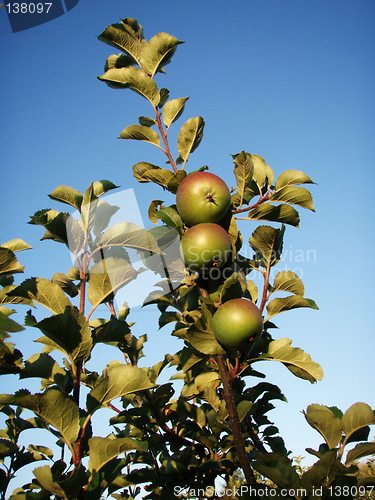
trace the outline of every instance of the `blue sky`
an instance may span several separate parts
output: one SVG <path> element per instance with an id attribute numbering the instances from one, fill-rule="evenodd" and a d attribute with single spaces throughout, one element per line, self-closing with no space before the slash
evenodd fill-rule
<path id="1" fill-rule="evenodd" d="M 62 183 L 84 191 L 92 180 L 108 179 L 126 189 L 133 189 L 146 225 L 148 204 L 153 199 L 174 200 L 155 185 L 136 183 L 130 168 L 141 159 L 162 166 L 165 161 L 160 151 L 150 145 L 116 139 L 124 127 L 137 122 L 138 116 L 152 113 L 149 104 L 130 91 L 112 90 L 95 78 L 103 73 L 105 58 L 117 51 L 97 40 L 98 34 L 121 17 L 135 17 L 143 27 L 147 40 L 162 30 L 185 41 L 156 83 L 170 90 L 172 98 L 190 96 L 184 114 L 171 133 L 172 145 L 185 118 L 202 115 L 206 123 L 203 141 L 186 166 L 189 172 L 206 164 L 230 185 L 234 185 L 232 155 L 243 150 L 263 156 L 277 175 L 290 168 L 304 171 L 318 184 L 311 186 L 316 213 L 300 209 L 301 227 L 286 229 L 284 265 L 302 275 L 307 295 L 318 303 L 319 311 L 303 309 L 277 315 L 275 337 L 289 337 L 322 365 L 326 377 L 315 386 L 294 377 L 281 365 L 274 363 L 259 365 L 272 382 L 280 386 L 290 403 L 280 403 L 269 417 L 278 425 L 293 455 L 306 455 L 305 447 L 319 447 L 320 436 L 306 424 L 301 412 L 311 402 L 346 408 L 360 400 L 374 406 L 374 327 L 372 322 L 374 297 L 374 199 L 371 189 L 374 182 L 375 132 L 374 98 L 375 8 L 372 0 L 297 1 L 293 0 L 199 1 L 181 2 L 162 0 L 141 2 L 81 0 L 74 9 L 50 23 L 12 34 L 4 7 L 0 12 L 0 28 L 2 77 L 0 82 L 1 110 L 0 152 L 2 177 L 2 207 L 1 242 L 20 237 L 35 248 L 18 255 L 27 276 L 51 277 L 57 271 L 66 272 L 72 263 L 66 249 L 47 241 L 39 242 L 43 229 L 26 224 L 30 215 L 42 208 L 67 209 L 49 200 L 47 194 Z M 181 347 L 167 329 L 158 331 L 154 313 L 136 308 L 131 315 L 136 336 L 147 332 L 150 341 L 144 352 L 149 365 Z M 17 346 L 31 355 L 37 349 L 30 343 L 35 334 L 27 331 L 13 336 Z M 239 226 L 246 241 L 255 228 L 256 223 L 243 221 Z M 135 207 L 128 206 L 130 219 Z"/>

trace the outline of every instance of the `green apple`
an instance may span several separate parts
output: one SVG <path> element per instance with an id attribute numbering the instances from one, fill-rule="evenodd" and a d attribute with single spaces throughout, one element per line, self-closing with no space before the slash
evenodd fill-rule
<path id="1" fill-rule="evenodd" d="M 181 239 L 181 252 L 186 265 L 191 271 L 207 275 L 212 268 L 221 268 L 232 254 L 232 248 L 230 239 L 228 234 L 222 227 L 217 224 L 211 223 L 203 223 L 192 226 L 185 232 Z"/>
<path id="2" fill-rule="evenodd" d="M 218 223 L 227 213 L 231 203 L 231 197 L 229 189 L 225 182 L 221 178 L 214 174 L 203 171 L 201 172 L 195 172 L 187 176 L 180 184 L 177 190 L 176 197 L 176 203 L 177 209 L 182 219 L 186 225 L 191 226 L 201 223 Z"/>
<path id="3" fill-rule="evenodd" d="M 261 335 L 263 328 L 263 320 L 262 315 L 259 309 L 254 303 L 247 299 L 241 298 L 237 298 L 228 301 L 220 306 L 213 316 L 212 325 L 213 331 L 217 340 L 224 346 L 233 348 L 242 347 L 248 343 L 256 341 Z"/>

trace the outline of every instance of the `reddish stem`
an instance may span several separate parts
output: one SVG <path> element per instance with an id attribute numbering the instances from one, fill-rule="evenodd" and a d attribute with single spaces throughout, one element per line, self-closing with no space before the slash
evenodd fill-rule
<path id="1" fill-rule="evenodd" d="M 170 150 L 168 142 L 167 135 L 164 130 L 161 121 L 161 119 L 159 111 L 157 107 L 155 107 L 155 113 L 158 127 L 165 146 L 165 152 L 172 167 L 175 174 L 178 170 L 177 167 Z"/>

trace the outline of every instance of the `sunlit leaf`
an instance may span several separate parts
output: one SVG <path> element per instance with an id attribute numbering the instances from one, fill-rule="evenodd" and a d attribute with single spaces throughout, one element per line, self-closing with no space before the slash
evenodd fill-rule
<path id="1" fill-rule="evenodd" d="M 150 143 L 159 146 L 160 144 L 160 137 L 158 133 L 154 130 L 146 126 L 139 125 L 135 124 L 127 127 L 122 131 L 119 137 L 121 139 L 125 139 L 138 140 Z"/>
<path id="2" fill-rule="evenodd" d="M 309 176 L 300 171 L 294 170 L 287 170 L 280 174 L 277 179 L 275 185 L 275 189 L 278 190 L 284 187 L 284 186 L 297 185 L 306 183 L 310 183 L 315 184 L 310 178 Z"/>
<path id="3" fill-rule="evenodd" d="M 291 225 L 295 227 L 299 227 L 300 219 L 297 210 L 293 207 L 289 205 L 284 204 L 276 205 L 272 205 L 269 203 L 264 203 L 257 206 L 248 212 L 247 218 L 253 220 L 263 220 L 267 221 L 278 222 Z"/>
<path id="4" fill-rule="evenodd" d="M 8 295 L 15 297 L 20 296 L 42 305 L 56 314 L 63 313 L 66 307 L 72 304 L 66 296 L 61 288 L 55 283 L 43 278 L 29 278 L 22 283 L 22 284 L 11 291 Z"/>
<path id="5" fill-rule="evenodd" d="M 308 405 L 306 412 L 303 413 L 310 426 L 317 430 L 324 438 L 329 448 L 334 448 L 341 442 L 343 428 L 341 419 L 334 414 L 328 407 L 317 404 Z"/>
<path id="6" fill-rule="evenodd" d="M 375 415 L 373 411 L 369 405 L 363 402 L 359 402 L 352 405 L 343 415 L 342 420 L 343 430 L 347 440 L 353 433 L 360 429 L 369 425 L 375 424 Z"/>
<path id="7" fill-rule="evenodd" d="M 182 126 L 178 135 L 177 145 L 179 154 L 184 161 L 185 164 L 188 159 L 188 156 L 198 147 L 203 137 L 203 131 L 205 123 L 202 117 L 198 116 L 198 117 L 191 118 L 185 122 Z"/>
<path id="8" fill-rule="evenodd" d="M 135 450 L 143 451 L 147 450 L 147 444 L 130 438 L 113 438 L 91 437 L 88 442 L 90 450 L 89 470 L 92 472 L 98 472 L 102 467 L 120 454 L 128 451 Z"/>
<path id="9" fill-rule="evenodd" d="M 298 205 L 305 208 L 315 211 L 311 194 L 307 189 L 299 186 L 284 186 L 274 192 L 271 196 L 270 201 L 273 201 Z"/>
<path id="10" fill-rule="evenodd" d="M 156 253 L 161 253 L 156 241 L 150 232 L 139 226 L 133 223 L 127 222 L 121 222 L 112 226 L 104 232 L 100 239 L 96 242 L 98 246 L 104 247 L 109 246 L 122 246 L 127 248 L 131 248 L 142 251 L 146 251 Z"/>
<path id="11" fill-rule="evenodd" d="M 143 71 L 144 71 L 152 77 L 166 65 L 169 63 L 176 50 L 177 46 L 183 42 L 179 41 L 174 37 L 166 33 L 162 32 L 151 38 L 147 45 L 144 45 L 142 49 L 140 61 L 140 65 Z"/>
<path id="12" fill-rule="evenodd" d="M 73 188 L 65 185 L 60 185 L 51 192 L 48 196 L 53 200 L 59 201 L 67 204 L 79 210 L 82 202 L 83 196 L 80 192 Z"/>
<path id="13" fill-rule="evenodd" d="M 317 310 L 319 309 L 315 302 L 311 299 L 308 299 L 300 295 L 291 295 L 293 296 L 272 299 L 267 305 L 267 320 L 271 319 L 274 316 L 282 312 L 297 308 L 305 307 Z"/>
<path id="14" fill-rule="evenodd" d="M 163 169 L 157 166 L 151 164 L 147 162 L 139 162 L 133 166 L 133 174 L 137 181 L 141 183 L 150 182 L 154 182 L 160 185 L 167 189 L 169 181 L 173 178 L 174 175 L 172 171 L 168 169 Z"/>
<path id="15" fill-rule="evenodd" d="M 263 225 L 256 228 L 249 240 L 249 244 L 256 253 L 258 257 L 262 259 L 262 263 L 266 268 L 276 264 L 279 260 L 282 252 L 283 242 L 283 238 L 285 230 L 284 225 L 281 229 L 277 229 L 270 226 Z"/>
<path id="16" fill-rule="evenodd" d="M 6 248 L 14 252 L 30 249 L 34 248 L 33 247 L 29 245 L 21 239 L 17 238 L 13 239 L 1 244 L 0 247 L 2 248 Z"/>
<path id="17" fill-rule="evenodd" d="M 254 165 L 250 154 L 243 151 L 242 152 L 233 156 L 235 166 L 234 167 L 234 172 L 236 180 L 237 186 L 236 188 L 237 196 L 239 196 L 239 201 L 238 205 L 241 207 L 245 199 L 245 191 L 249 186 L 251 182 L 253 175 L 254 169 Z"/>
<path id="18" fill-rule="evenodd" d="M 111 190 L 118 188 L 119 186 L 115 184 L 108 180 L 102 180 L 98 181 L 93 182 L 93 194 L 97 197 L 98 197 L 106 193 Z"/>
<path id="19" fill-rule="evenodd" d="M 163 117 L 163 121 L 165 125 L 168 129 L 172 123 L 173 123 L 180 117 L 184 110 L 186 101 L 190 98 L 186 97 L 184 98 L 179 98 L 167 101 L 164 105 L 162 117 Z"/>
<path id="20" fill-rule="evenodd" d="M 1 246 L 0 249 L 0 275 L 5 275 L 9 274 L 22 273 L 24 268 L 18 261 L 12 250 L 5 248 Z"/>
<path id="21" fill-rule="evenodd" d="M 116 23 L 109 26 L 99 35 L 98 39 L 103 42 L 124 52 L 132 59 L 134 63 L 138 64 L 142 48 L 146 43 L 143 37 L 143 31 L 142 26 L 139 25 L 136 19 L 128 18 L 124 18 L 121 23 Z"/>
<path id="22" fill-rule="evenodd" d="M 280 291 L 284 291 L 288 292 L 302 296 L 304 295 L 304 286 L 302 281 L 297 274 L 291 271 L 282 271 L 275 276 L 274 281 L 272 287 L 272 292 Z"/>

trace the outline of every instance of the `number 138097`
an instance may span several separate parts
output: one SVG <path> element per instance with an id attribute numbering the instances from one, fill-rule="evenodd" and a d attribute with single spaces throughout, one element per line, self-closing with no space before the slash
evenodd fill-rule
<path id="1" fill-rule="evenodd" d="M 41 3 L 11 3 L 5 4 L 9 14 L 41 14 L 43 13 L 47 15 L 53 3 L 45 3 L 39 2 Z"/>

